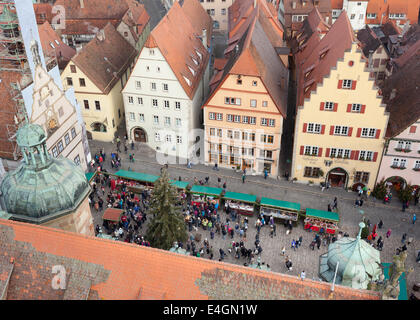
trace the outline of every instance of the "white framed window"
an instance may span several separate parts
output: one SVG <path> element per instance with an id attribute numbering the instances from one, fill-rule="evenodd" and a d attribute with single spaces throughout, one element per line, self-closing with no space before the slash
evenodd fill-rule
<path id="1" fill-rule="evenodd" d="M 222 137 L 222 129 L 217 129 L 217 135 L 218 137 Z"/>
<path id="2" fill-rule="evenodd" d="M 132 96 L 128 96 L 128 102 L 129 104 L 133 104 L 134 102 L 134 100 Z"/>
<path id="3" fill-rule="evenodd" d="M 74 159 L 74 161 L 76 165 L 80 165 L 80 157 L 78 154 Z"/>
<path id="4" fill-rule="evenodd" d="M 135 121 L 135 113 L 133 112 L 129 112 L 129 117 L 130 121 Z"/>
<path id="5" fill-rule="evenodd" d="M 163 91 L 167 92 L 168 90 L 168 84 L 164 83 L 162 84 L 163 88 Z"/>
<path id="6" fill-rule="evenodd" d="M 74 128 L 71 129 L 71 134 L 73 140 L 76 136 L 76 129 Z"/>
<path id="7" fill-rule="evenodd" d="M 152 104 L 154 107 L 158 107 L 158 100 L 156 99 L 152 99 Z"/>
<path id="8" fill-rule="evenodd" d="M 344 158 L 350 158 L 351 150 L 349 149 L 345 149 L 344 152 Z"/>
<path id="9" fill-rule="evenodd" d="M 233 122 L 233 120 L 234 116 L 230 114 L 228 114 L 227 117 L 227 121 L 229 122 Z"/>
<path id="10" fill-rule="evenodd" d="M 249 118 L 250 122 L 249 123 L 253 125 L 257 124 L 256 123 L 256 117 L 251 117 Z"/>
<path id="11" fill-rule="evenodd" d="M 376 13 L 367 13 L 367 19 L 375 19 L 376 17 Z"/>
<path id="12" fill-rule="evenodd" d="M 400 159 L 398 158 L 394 158 L 391 165 L 393 167 L 398 167 L 400 162 Z"/>
<path id="13" fill-rule="evenodd" d="M 334 102 L 325 102 L 324 109 L 324 110 L 328 110 L 332 111 L 334 108 Z"/>
<path id="14" fill-rule="evenodd" d="M 164 108 L 169 109 L 169 101 L 168 100 L 164 100 Z"/>
<path id="15" fill-rule="evenodd" d="M 170 126 L 171 122 L 170 117 L 165 116 L 164 122 L 165 126 Z"/>
<path id="16" fill-rule="evenodd" d="M 307 132 L 310 133 L 314 133 L 318 134 L 321 133 L 321 124 L 309 123 L 308 122 L 307 128 Z"/>
<path id="17" fill-rule="evenodd" d="M 257 100 L 253 99 L 251 99 L 250 102 L 250 106 L 252 107 L 256 107 L 257 105 Z"/>
<path id="18" fill-rule="evenodd" d="M 253 80 L 255 81 L 252 81 L 252 86 L 257 86 L 257 81 Z"/>
<path id="19" fill-rule="evenodd" d="M 154 124 L 159 124 L 159 116 L 155 115 L 154 116 Z"/>
<path id="20" fill-rule="evenodd" d="M 156 83 L 155 82 L 151 82 L 151 90 L 155 91 L 156 89 Z"/>
<path id="21" fill-rule="evenodd" d="M 414 165 L 414 169 L 420 169 L 420 160 L 416 160 Z"/>
<path id="22" fill-rule="evenodd" d="M 318 155 L 318 152 L 319 148 L 315 146 L 305 146 L 304 149 L 304 155 L 314 155 L 314 156 Z"/>
<path id="23" fill-rule="evenodd" d="M 221 113 L 217 113 L 216 116 L 216 120 L 220 121 L 223 120 L 223 114 Z"/>
<path id="24" fill-rule="evenodd" d="M 234 122 L 238 123 L 241 122 L 241 116 L 238 115 L 234 115 Z"/>
<path id="25" fill-rule="evenodd" d="M 181 109 L 181 105 L 180 102 L 176 101 L 175 104 L 175 108 L 176 110 L 180 110 Z"/>
<path id="26" fill-rule="evenodd" d="M 352 80 L 346 79 L 344 79 L 342 84 L 342 88 L 349 89 L 353 88 L 352 87 Z"/>
<path id="27" fill-rule="evenodd" d="M 352 106 L 351 111 L 354 112 L 361 112 L 361 109 L 362 105 L 360 104 L 352 104 Z"/>
<path id="28" fill-rule="evenodd" d="M 268 101 L 263 101 L 262 104 L 263 107 L 267 107 L 268 105 Z"/>
<path id="29" fill-rule="evenodd" d="M 227 138 L 232 139 L 233 139 L 233 131 L 232 130 L 228 130 L 227 133 Z"/>
<path id="30" fill-rule="evenodd" d="M 215 120 L 215 113 L 213 112 L 209 112 L 209 119 L 211 120 Z"/>
<path id="31" fill-rule="evenodd" d="M 376 129 L 372 128 L 362 128 L 361 134 L 361 138 L 362 137 L 374 138 L 376 135 Z"/>
<path id="32" fill-rule="evenodd" d="M 407 160 L 405 159 L 401 159 L 400 162 L 400 168 L 406 168 Z"/>
<path id="33" fill-rule="evenodd" d="M 139 105 L 143 105 L 143 98 L 142 97 L 138 97 L 137 100 L 137 101 Z"/>
<path id="34" fill-rule="evenodd" d="M 136 89 L 139 90 L 141 89 L 141 81 L 137 81 L 135 82 L 136 84 Z"/>
<path id="35" fill-rule="evenodd" d="M 161 133 L 157 132 L 155 134 L 155 140 L 156 142 L 160 142 L 161 141 L 160 134 Z"/>
<path id="36" fill-rule="evenodd" d="M 263 126 L 267 126 L 268 120 L 267 118 L 261 118 L 261 125 Z"/>
<path id="37" fill-rule="evenodd" d="M 67 133 L 64 138 L 66 146 L 67 145 L 70 143 L 70 138 L 69 133 Z"/>
<path id="38" fill-rule="evenodd" d="M 241 121 L 245 124 L 248 124 L 249 122 L 249 117 L 247 116 L 243 116 L 243 121 Z"/>
<path id="39" fill-rule="evenodd" d="M 64 148 L 62 140 L 60 140 L 57 145 L 58 146 L 58 150 L 60 154 L 62 152 Z"/>
<path id="40" fill-rule="evenodd" d="M 140 122 L 144 122 L 145 120 L 144 114 L 140 113 L 139 116 L 139 120 Z"/>
<path id="41" fill-rule="evenodd" d="M 176 118 L 176 125 L 177 127 L 181 127 L 182 123 L 181 118 Z"/>
<path id="42" fill-rule="evenodd" d="M 331 148 L 330 153 L 330 157 L 336 157 L 337 155 L 337 148 Z"/>
<path id="43" fill-rule="evenodd" d="M 182 136 L 177 135 L 177 144 L 182 144 Z"/>
<path id="44" fill-rule="evenodd" d="M 209 128 L 209 135 L 211 136 L 215 136 L 216 129 L 214 128 Z"/>
<path id="45" fill-rule="evenodd" d="M 346 126 L 335 126 L 334 129 L 334 135 L 343 135 L 347 136 L 348 134 L 348 127 Z"/>
<path id="46" fill-rule="evenodd" d="M 170 138 L 172 138 L 170 134 L 166 135 L 166 142 L 171 142 L 172 139 Z"/>
<path id="47" fill-rule="evenodd" d="M 53 157 L 57 157 L 58 155 L 57 147 L 55 145 L 52 149 L 52 151 Z"/>
<path id="48" fill-rule="evenodd" d="M 238 131 L 234 131 L 234 139 L 240 139 L 240 132 Z"/>
<path id="49" fill-rule="evenodd" d="M 275 126 L 275 119 L 268 119 L 268 126 L 273 127 Z"/>

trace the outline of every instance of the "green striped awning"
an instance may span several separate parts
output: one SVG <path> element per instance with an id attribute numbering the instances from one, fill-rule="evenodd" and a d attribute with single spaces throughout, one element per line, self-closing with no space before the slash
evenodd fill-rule
<path id="1" fill-rule="evenodd" d="M 338 222 L 339 221 L 339 217 L 338 213 L 334 212 L 324 211 L 315 209 L 307 208 L 306 211 L 306 216 L 309 217 L 320 218 L 326 220 L 336 221 Z"/>
<path id="2" fill-rule="evenodd" d="M 159 176 L 152 175 L 138 172 L 131 171 L 119 170 L 119 171 L 115 173 L 115 176 L 125 179 L 134 180 L 144 182 L 154 183 L 159 177 Z"/>
<path id="3" fill-rule="evenodd" d="M 179 189 L 183 189 L 185 190 L 189 184 L 189 182 L 183 181 L 170 180 L 171 185 L 172 184 Z"/>
<path id="4" fill-rule="evenodd" d="M 260 205 L 262 206 L 266 206 L 284 209 L 294 211 L 299 211 L 300 209 L 300 204 L 298 203 L 285 201 L 274 199 L 262 197 L 261 200 Z"/>
<path id="5" fill-rule="evenodd" d="M 230 192 L 226 192 L 223 197 L 223 198 L 231 200 L 246 202 L 251 203 L 255 203 L 257 198 L 255 195 L 246 194 L 242 193 Z"/>
<path id="6" fill-rule="evenodd" d="M 199 185 L 193 185 L 190 191 L 191 193 L 207 195 L 216 196 L 220 197 L 221 194 L 223 190 L 222 188 L 207 187 Z"/>

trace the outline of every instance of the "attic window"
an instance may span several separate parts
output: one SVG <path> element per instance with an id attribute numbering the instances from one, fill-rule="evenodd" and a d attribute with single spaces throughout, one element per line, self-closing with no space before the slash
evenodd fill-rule
<path id="1" fill-rule="evenodd" d="M 194 76 L 195 76 L 195 72 L 189 65 L 188 68 L 192 74 Z"/>
<path id="2" fill-rule="evenodd" d="M 185 81 L 186 81 L 189 86 L 191 86 L 191 81 L 187 78 L 184 76 L 183 77 Z"/>
<path id="3" fill-rule="evenodd" d="M 330 48 L 328 47 L 325 48 L 319 52 L 320 59 L 324 58 L 325 56 L 328 52 Z"/>
<path id="4" fill-rule="evenodd" d="M 55 47 L 53 43 L 51 42 L 50 41 L 50 45 L 54 50 L 55 48 Z"/>
<path id="5" fill-rule="evenodd" d="M 196 50 L 196 52 L 200 59 L 202 59 L 202 54 L 200 52 Z"/>
<path id="6" fill-rule="evenodd" d="M 305 78 L 309 76 L 309 75 L 313 70 L 315 66 L 315 64 L 313 64 L 306 69 L 304 71 Z"/>
<path id="7" fill-rule="evenodd" d="M 59 44 L 59 43 L 56 39 L 55 42 L 58 46 Z"/>
<path id="8" fill-rule="evenodd" d="M 196 61 L 193 57 L 192 59 L 193 61 L 197 66 L 198 64 L 197 59 Z"/>
<path id="9" fill-rule="evenodd" d="M 310 89 L 312 85 L 315 81 L 314 79 L 310 80 L 308 82 L 304 83 L 304 92 L 306 93 Z"/>

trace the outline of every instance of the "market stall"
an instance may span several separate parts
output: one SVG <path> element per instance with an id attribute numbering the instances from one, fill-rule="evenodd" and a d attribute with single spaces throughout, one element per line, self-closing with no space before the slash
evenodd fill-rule
<path id="1" fill-rule="evenodd" d="M 138 172 L 120 170 L 114 174 L 117 178 L 116 183 L 116 187 L 119 187 L 125 181 L 129 190 L 136 193 L 141 193 L 145 189 L 153 189 L 154 184 L 159 177 L 159 176 L 152 175 Z"/>
<path id="2" fill-rule="evenodd" d="M 223 197 L 225 200 L 225 207 L 226 205 L 232 210 L 233 210 L 239 214 L 248 215 L 248 216 L 253 215 L 257 197 L 254 195 L 232 192 L 226 192 Z"/>
<path id="3" fill-rule="evenodd" d="M 102 219 L 103 219 L 104 225 L 107 229 L 110 229 L 112 227 L 110 226 L 117 225 L 120 221 L 122 214 L 123 216 L 124 210 L 119 209 L 115 208 L 107 208 L 104 212 Z"/>
<path id="4" fill-rule="evenodd" d="M 199 185 L 193 185 L 190 191 L 191 197 L 191 203 L 194 205 L 198 205 L 198 206 L 208 201 L 212 202 L 213 203 L 219 203 L 220 199 L 223 189 L 221 188 L 207 187 Z"/>
<path id="5" fill-rule="evenodd" d="M 324 211 L 315 209 L 307 208 L 306 211 L 306 217 L 304 221 L 304 229 L 307 230 L 309 229 L 316 232 L 321 232 L 321 233 L 325 232 L 331 234 L 335 234 L 338 229 L 339 216 L 337 212 Z"/>
<path id="6" fill-rule="evenodd" d="M 297 203 L 268 198 L 262 197 L 260 204 L 260 213 L 264 215 L 270 216 L 281 219 L 293 221 L 297 221 L 299 217 L 300 205 L 301 204 Z"/>
<path id="7" fill-rule="evenodd" d="M 189 182 L 184 181 L 170 180 L 170 183 L 177 188 L 179 194 L 179 198 L 182 200 L 185 200 L 186 198 L 186 196 L 187 188 L 189 184 Z"/>

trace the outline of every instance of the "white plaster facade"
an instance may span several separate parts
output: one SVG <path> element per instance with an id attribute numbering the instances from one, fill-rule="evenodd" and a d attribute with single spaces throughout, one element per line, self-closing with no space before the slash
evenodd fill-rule
<path id="1" fill-rule="evenodd" d="M 42 126 L 48 135 L 46 143 L 48 152 L 55 157 L 61 155 L 73 161 L 77 164 L 81 166 L 84 171 L 88 169 L 82 139 L 82 128 L 78 121 L 78 117 L 76 109 L 66 97 L 65 93 L 57 85 L 53 79 L 41 65 L 38 65 L 35 70 L 33 92 L 33 102 L 30 122 L 38 124 Z"/>
<path id="2" fill-rule="evenodd" d="M 189 149 L 193 144 L 198 134 L 194 134 L 193 129 L 202 127 L 202 114 L 201 107 L 208 92 L 209 72 L 209 63 L 205 69 L 204 75 L 197 87 L 192 100 L 186 93 L 159 48 L 151 49 L 144 47 L 140 54 L 126 85 L 122 91 L 124 104 L 127 134 L 130 140 L 147 142 L 150 147 L 162 153 L 186 159 L 190 156 Z M 136 136 L 137 130 L 143 130 L 145 137 Z M 158 123 L 154 121 L 157 116 Z"/>
<path id="3" fill-rule="evenodd" d="M 364 28 L 365 26 L 367 6 L 368 5 L 368 1 L 364 0 L 356 0 L 358 1 L 352 0 L 343 0 L 343 10 L 346 10 L 348 16 L 352 26 L 353 30 L 357 32 L 359 30 Z"/>

